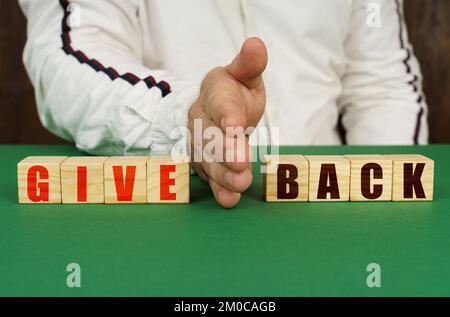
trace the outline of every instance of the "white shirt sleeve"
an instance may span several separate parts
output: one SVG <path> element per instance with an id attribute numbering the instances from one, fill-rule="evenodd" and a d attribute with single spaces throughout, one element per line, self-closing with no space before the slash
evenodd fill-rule
<path id="1" fill-rule="evenodd" d="M 139 0 L 78 0 L 73 3 L 67 0 L 19 0 L 28 21 L 28 38 L 24 54 L 26 68 L 34 85 L 39 115 L 42 122 L 49 130 L 63 138 L 75 142 L 78 148 L 93 154 L 114 155 L 141 154 L 167 154 L 179 140 L 179 135 L 172 135 L 173 129 L 187 126 L 187 112 L 190 106 L 197 98 L 200 84 L 173 77 L 163 69 L 151 69 L 145 66 L 142 60 L 141 33 L 138 14 Z"/>
<path id="2" fill-rule="evenodd" d="M 343 125 L 346 131 L 346 139 L 349 144 L 426 144 L 428 139 L 427 114 L 427 106 L 422 90 L 420 69 L 408 39 L 407 31 L 403 16 L 403 4 L 401 0 L 366 0 L 354 2 L 349 34 L 345 44 L 345 50 L 347 59 L 346 70 L 343 80 L 343 93 L 339 103 Z"/>

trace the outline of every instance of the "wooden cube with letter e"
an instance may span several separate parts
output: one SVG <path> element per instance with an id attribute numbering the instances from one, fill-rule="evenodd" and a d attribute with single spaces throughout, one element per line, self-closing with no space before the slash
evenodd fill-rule
<path id="1" fill-rule="evenodd" d="M 264 171 L 263 179 L 264 197 L 267 202 L 283 202 L 308 201 L 308 162 L 303 155 L 265 155 L 263 165 Z"/>
<path id="2" fill-rule="evenodd" d="M 190 203 L 190 168 L 189 157 L 177 157 L 173 158 L 169 156 L 154 156 L 149 159 L 147 163 L 147 203 Z"/>

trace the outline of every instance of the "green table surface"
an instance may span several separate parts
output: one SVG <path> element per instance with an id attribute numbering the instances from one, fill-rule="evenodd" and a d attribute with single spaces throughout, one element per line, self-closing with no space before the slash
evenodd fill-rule
<path id="1" fill-rule="evenodd" d="M 0 146 L 0 296 L 306 296 L 450 296 L 450 145 L 437 145 L 422 147 L 287 147 L 280 150 L 284 154 L 368 154 L 421 153 L 435 160 L 435 201 L 428 202 L 265 203 L 262 199 L 262 179 L 258 168 L 254 168 L 254 184 L 244 195 L 239 205 L 231 210 L 222 209 L 215 202 L 207 186 L 193 175 L 191 183 L 191 205 L 19 205 L 17 201 L 16 165 L 22 158 L 32 155 L 81 155 L 73 146 Z M 66 266 L 73 262 L 81 265 L 81 288 L 68 288 L 66 284 Z M 369 288 L 366 283 L 368 264 L 373 262 L 381 265 L 381 288 Z"/>

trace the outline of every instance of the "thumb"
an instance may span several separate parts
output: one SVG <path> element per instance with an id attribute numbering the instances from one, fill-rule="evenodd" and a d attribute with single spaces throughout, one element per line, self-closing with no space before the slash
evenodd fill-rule
<path id="1" fill-rule="evenodd" d="M 249 89 L 258 88 L 262 83 L 262 74 L 267 66 L 268 58 L 267 50 L 265 44 L 261 39 L 254 37 L 255 38 L 250 38 L 245 41 L 239 53 L 232 62 L 231 64 L 226 67 L 230 74 L 238 80 Z"/>

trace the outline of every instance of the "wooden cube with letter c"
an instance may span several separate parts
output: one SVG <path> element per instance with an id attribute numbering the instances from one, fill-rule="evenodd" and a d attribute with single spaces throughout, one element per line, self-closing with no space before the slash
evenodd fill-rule
<path id="1" fill-rule="evenodd" d="M 128 203 L 146 203 L 147 199 L 146 182 L 146 166 L 148 157 L 140 156 L 128 156 L 124 157 L 111 157 L 105 161 L 104 165 L 105 191 L 105 203 L 109 204 Z"/>
<path id="2" fill-rule="evenodd" d="M 351 169 L 350 184 L 350 201 L 392 201 L 392 160 L 389 159 L 381 155 L 346 155 L 346 157 L 350 162 Z"/>
<path id="3" fill-rule="evenodd" d="M 434 181 L 434 161 L 422 155 L 388 155 L 384 157 L 391 159 L 393 162 L 393 187 L 392 191 L 393 195 L 393 201 L 433 201 Z"/>
<path id="4" fill-rule="evenodd" d="M 291 202 L 308 201 L 308 161 L 301 155 L 266 155 L 263 163 L 264 173 L 263 177 L 264 189 L 264 197 L 267 202 Z"/>
<path id="5" fill-rule="evenodd" d="M 83 156 L 85 157 L 70 157 L 63 162 L 61 166 L 61 178 L 62 200 L 63 203 L 75 204 L 86 203 L 105 203 L 104 192 L 104 164 L 108 157 Z"/>
<path id="6" fill-rule="evenodd" d="M 68 157 L 64 156 L 34 156 L 32 157 L 28 157 L 18 163 L 18 193 L 19 203 L 23 204 L 46 203 L 61 203 L 61 178 L 60 169 L 61 163 Z"/>
<path id="7" fill-rule="evenodd" d="M 349 201 L 350 195 L 350 163 L 348 159 L 343 156 L 339 156 L 304 156 L 309 162 L 309 201 L 313 202 L 320 201 Z"/>
<path id="8" fill-rule="evenodd" d="M 147 203 L 190 203 L 190 170 L 189 157 L 184 157 L 182 156 L 173 158 L 169 156 L 154 156 L 149 159 L 147 163 Z"/>

